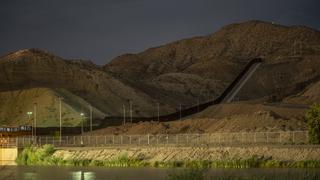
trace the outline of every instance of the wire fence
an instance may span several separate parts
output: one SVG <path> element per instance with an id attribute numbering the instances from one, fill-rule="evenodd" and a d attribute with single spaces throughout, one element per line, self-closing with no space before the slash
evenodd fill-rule
<path id="1" fill-rule="evenodd" d="M 0 138 L 0 142 L 3 147 L 15 146 L 16 147 L 23 147 L 31 145 L 38 145 L 51 144 L 57 147 L 82 147 L 80 146 L 88 147 L 111 146 L 127 145 L 140 146 L 162 146 L 166 145 L 179 146 L 196 146 L 205 145 L 209 146 L 226 145 L 264 144 L 308 144 L 308 131 L 289 131 L 285 132 L 254 132 L 232 133 L 222 133 L 200 134 L 159 134 L 153 135 L 149 134 L 139 135 L 116 135 L 94 136 L 64 136 L 60 137 L 48 136 L 42 136 L 32 137 L 28 136 L 12 138 Z"/>

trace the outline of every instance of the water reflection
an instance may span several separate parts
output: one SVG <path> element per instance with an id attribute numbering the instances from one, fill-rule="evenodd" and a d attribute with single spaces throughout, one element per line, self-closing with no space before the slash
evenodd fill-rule
<path id="1" fill-rule="evenodd" d="M 27 180 L 37 180 L 37 174 L 33 172 L 28 172 L 24 174 L 24 178 L 22 179 Z"/>
<path id="2" fill-rule="evenodd" d="M 0 166 L 0 180 L 102 180 L 106 179 L 111 180 L 150 180 L 148 179 L 159 180 L 167 179 L 169 174 L 178 174 L 186 169 L 179 168 L 175 169 L 155 168 L 113 168 L 91 167 L 47 167 L 13 166 Z M 208 179 L 253 179 L 251 178 L 260 179 L 270 179 L 274 180 L 281 179 L 320 179 L 320 169 L 278 169 L 209 169 L 205 171 L 205 176 Z"/>
<path id="3" fill-rule="evenodd" d="M 93 172 L 89 172 L 77 171 L 75 172 L 71 172 L 72 178 L 72 180 L 95 180 L 96 178 L 95 173 Z"/>

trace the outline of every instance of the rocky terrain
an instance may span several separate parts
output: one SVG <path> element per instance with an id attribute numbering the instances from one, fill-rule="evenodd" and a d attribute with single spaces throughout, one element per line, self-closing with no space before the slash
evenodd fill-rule
<path id="1" fill-rule="evenodd" d="M 289 27 L 260 21 L 250 21 L 242 23 L 227 25 L 211 35 L 181 40 L 158 47 L 151 48 L 137 54 L 125 54 L 115 58 L 109 63 L 102 67 L 95 65 L 89 61 L 75 60 L 66 60 L 41 50 L 22 50 L 2 56 L 0 60 L 0 124 L 5 125 L 20 124 L 21 120 L 28 118 L 25 113 L 31 109 L 34 102 L 46 99 L 38 103 L 44 126 L 55 124 L 57 115 L 57 103 L 51 103 L 58 97 L 63 97 L 63 105 L 71 112 L 63 117 L 70 120 L 69 124 L 76 124 L 79 113 L 84 111 L 88 114 L 88 105 L 93 105 L 96 119 L 105 116 L 122 116 L 124 104 L 129 117 L 129 104 L 132 103 L 132 116 L 157 116 L 157 103 L 160 104 L 161 114 L 166 114 L 178 110 L 180 105 L 184 108 L 212 100 L 220 95 L 223 91 L 251 59 L 257 57 L 262 57 L 264 62 L 240 92 L 235 99 L 236 103 L 226 104 L 211 107 L 200 113 L 187 118 L 186 122 L 191 122 L 195 119 L 199 119 L 205 123 L 210 121 L 215 128 L 209 131 L 223 130 L 230 131 L 279 129 L 280 130 L 301 129 L 305 128 L 304 115 L 309 105 L 320 101 L 319 85 L 320 81 L 320 32 L 311 28 L 300 26 L 293 26 Z M 235 124 L 246 124 L 254 122 L 251 128 L 240 125 L 233 128 Z M 218 122 L 225 122 L 224 126 L 218 126 Z M 38 94 L 38 88 L 44 92 Z M 4 104 L 11 103 L 10 108 Z M 208 132 L 205 128 L 199 131 Z M 52 113 L 48 113 L 51 105 Z M 257 119 L 265 119 L 262 123 Z"/>

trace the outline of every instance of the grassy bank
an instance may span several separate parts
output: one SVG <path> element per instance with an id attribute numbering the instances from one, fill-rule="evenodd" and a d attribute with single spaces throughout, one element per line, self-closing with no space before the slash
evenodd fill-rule
<path id="1" fill-rule="evenodd" d="M 320 160 L 310 161 L 312 160 L 304 161 L 278 161 L 268 157 L 253 156 L 247 159 L 228 159 L 221 161 L 184 161 L 150 162 L 143 158 L 130 158 L 125 154 L 120 155 L 116 158 L 108 160 L 75 159 L 64 159 L 52 156 L 55 150 L 52 145 L 45 145 L 41 147 L 26 147 L 18 156 L 16 161 L 18 165 L 47 165 L 70 166 L 92 166 L 115 167 L 166 167 L 170 168 L 173 167 L 196 168 L 262 168 L 320 168 Z"/>

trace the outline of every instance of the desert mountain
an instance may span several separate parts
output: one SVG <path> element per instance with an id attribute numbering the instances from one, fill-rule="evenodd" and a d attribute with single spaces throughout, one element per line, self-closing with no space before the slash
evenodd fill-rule
<path id="1" fill-rule="evenodd" d="M 218 97 L 252 58 L 261 57 L 265 61 L 236 97 L 236 101 L 247 101 L 251 105 L 244 105 L 255 112 L 248 111 L 247 114 L 254 113 L 266 114 L 274 119 L 288 119 L 292 118 L 301 119 L 306 109 L 304 105 L 309 105 L 320 100 L 320 96 L 318 92 L 320 79 L 320 31 L 301 26 L 285 26 L 258 21 L 251 21 L 242 23 L 227 25 L 211 35 L 181 40 L 158 47 L 152 48 L 137 54 L 129 54 L 121 55 L 102 67 L 95 65 L 89 61 L 75 60 L 67 60 L 53 55 L 45 51 L 33 49 L 22 50 L 0 57 L 0 123 L 5 124 L 12 122 L 19 122 L 27 117 L 25 111 L 30 109 L 35 101 L 41 101 L 43 114 L 43 123 L 52 125 L 56 122 L 57 104 L 52 102 L 54 98 L 63 97 L 64 108 L 70 113 L 63 118 L 69 119 L 69 124 L 76 124 L 79 113 L 84 111 L 88 114 L 88 106 L 93 105 L 97 119 L 103 116 L 122 116 L 124 104 L 126 108 L 126 115 L 130 116 L 129 107 L 131 101 L 134 116 L 156 116 L 159 102 L 162 115 L 178 110 L 180 103 L 183 108 L 206 102 Z M 210 108 L 194 117 L 203 118 L 225 118 L 234 111 L 235 107 L 231 105 L 222 105 Z M 271 104 L 276 103 L 286 103 L 291 110 L 284 112 L 283 107 Z M 10 107 L 18 107 L 12 111 L 5 107 L 5 103 L 11 103 Z M 245 116 L 246 108 L 241 108 L 236 111 Z M 305 110 L 291 111 L 294 105 Z M 211 113 L 225 107 L 225 111 L 215 114 Z M 26 108 L 18 105 L 21 101 L 25 102 Z M 294 112 L 298 112 L 297 118 L 295 118 Z M 262 102 L 272 103 L 266 105 Z M 52 113 L 48 113 L 51 108 Z"/>
<path id="2" fill-rule="evenodd" d="M 39 103 L 39 113 L 44 109 L 48 109 L 42 113 L 49 113 L 47 102 L 40 103 L 34 98 L 40 96 L 33 88 L 45 88 L 51 92 L 56 92 L 59 88 L 72 95 L 76 98 L 70 98 L 66 97 L 66 93 L 55 93 L 57 97 L 61 95 L 64 104 L 81 104 L 81 106 L 77 105 L 73 106 L 78 113 L 84 111 L 87 115 L 89 104 L 96 108 L 95 117 L 101 117 L 101 113 L 108 115 L 119 115 L 123 112 L 122 108 L 123 104 L 128 108 L 129 100 L 134 99 L 133 115 L 147 116 L 156 112 L 156 102 L 148 95 L 127 85 L 106 73 L 100 67 L 88 62 L 76 60 L 69 61 L 40 50 L 31 49 L 29 50 L 21 50 L 1 57 L 0 62 L 0 79 L 1 103 L 2 107 L 0 121 L 5 122 L 13 118 L 17 121 L 21 121 L 20 116 L 24 115 L 24 119 L 27 119 L 26 111 L 17 108 L 9 113 L 5 103 L 8 102 L 12 103 L 11 107 L 20 106 L 18 101 L 14 101 L 18 95 L 19 98 L 28 99 L 28 107 L 25 109 L 33 109 L 33 103 Z M 164 112 L 170 112 L 170 107 L 164 105 L 162 108 Z M 30 96 L 29 93 L 34 91 L 34 96 Z M 52 117 L 51 120 L 56 121 L 56 117 Z M 81 100 L 86 102 L 76 102 Z M 59 112 L 55 111 L 56 115 Z M 143 111 L 138 110 L 143 109 Z"/>
<path id="3" fill-rule="evenodd" d="M 258 70 L 240 93 L 237 99 L 243 100 L 247 100 L 259 98 L 271 98 L 271 100 L 280 100 L 285 97 L 296 93 L 302 90 L 309 84 L 320 80 L 320 71 L 316 70 L 320 68 L 320 32 L 306 27 L 298 26 L 294 26 L 290 27 L 258 21 L 251 21 L 243 23 L 228 25 L 216 32 L 207 36 L 182 40 L 162 46 L 149 49 L 141 53 L 135 54 L 128 54 L 117 57 L 110 63 L 104 66 L 105 70 L 127 81 L 133 81 L 143 92 L 146 86 L 155 89 L 160 92 L 166 92 L 170 94 L 183 94 L 179 101 L 186 105 L 195 104 L 199 98 L 203 101 L 217 97 L 224 89 L 235 77 L 249 60 L 256 57 L 262 57 L 265 62 Z"/>

